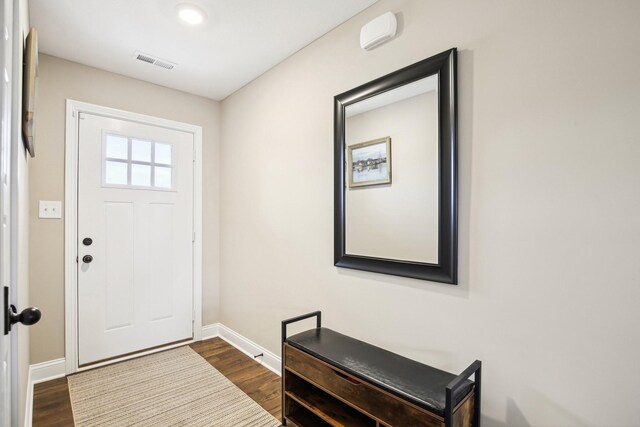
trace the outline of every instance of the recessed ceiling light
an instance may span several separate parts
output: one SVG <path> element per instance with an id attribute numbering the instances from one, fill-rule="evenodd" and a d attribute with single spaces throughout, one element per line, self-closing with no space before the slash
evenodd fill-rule
<path id="1" fill-rule="evenodd" d="M 206 11 L 195 5 L 186 3 L 176 5 L 176 11 L 181 20 L 186 23 L 192 25 L 198 25 L 202 23 L 207 17 Z"/>

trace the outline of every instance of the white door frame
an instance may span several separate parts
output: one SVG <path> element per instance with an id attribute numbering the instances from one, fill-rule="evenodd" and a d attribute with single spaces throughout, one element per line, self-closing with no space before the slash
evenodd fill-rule
<path id="1" fill-rule="evenodd" d="M 193 290 L 193 341 L 201 341 L 202 327 L 202 128 L 198 126 L 87 103 L 74 100 L 66 99 L 65 169 L 65 199 L 64 203 L 65 233 L 65 252 L 64 256 L 65 272 L 65 356 L 66 374 L 78 372 L 78 320 L 77 287 L 78 283 L 77 270 L 77 246 L 78 202 L 77 198 L 78 184 L 78 145 L 79 113 L 86 113 L 191 133 L 194 137 L 194 225 Z"/>
<path id="2" fill-rule="evenodd" d="M 3 123 L 0 127 L 0 177 L 2 181 L 0 193 L 0 202 L 3 206 L 1 214 L 4 218 L 0 222 L 7 224 L 0 233 L 0 288 L 2 292 L 2 310 L 4 310 L 4 286 L 9 287 L 9 304 L 15 304 L 17 293 L 17 286 L 11 282 L 15 257 L 12 251 L 14 245 L 13 238 L 14 230 L 13 221 L 13 200 L 12 187 L 13 153 L 14 148 L 12 142 L 15 123 L 13 95 L 14 65 L 14 54 L 15 42 L 10 38 L 14 36 L 13 26 L 14 22 L 13 2 L 5 1 L 0 6 L 0 27 L 3 32 L 0 42 L 0 119 Z M 4 336 L 4 331 L 0 331 L 0 345 L 2 352 L 0 356 L 0 368 L 4 374 L 0 379 L 0 425 L 18 426 L 16 400 L 19 400 L 19 395 L 15 394 L 17 382 L 17 363 L 16 356 L 17 332 L 16 327 L 8 336 Z"/>

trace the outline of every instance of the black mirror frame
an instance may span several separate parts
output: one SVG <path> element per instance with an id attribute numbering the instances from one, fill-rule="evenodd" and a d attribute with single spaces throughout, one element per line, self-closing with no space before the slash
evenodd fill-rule
<path id="1" fill-rule="evenodd" d="M 452 284 L 457 284 L 457 264 L 458 258 L 457 231 L 457 50 L 453 48 L 379 78 L 334 97 L 334 266 Z M 432 75 L 438 74 L 439 117 L 439 248 L 437 264 L 424 263 L 345 254 L 345 107 L 352 104 Z"/>

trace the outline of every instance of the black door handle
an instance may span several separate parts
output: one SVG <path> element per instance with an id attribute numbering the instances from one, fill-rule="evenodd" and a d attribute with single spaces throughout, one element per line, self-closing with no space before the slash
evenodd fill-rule
<path id="1" fill-rule="evenodd" d="M 32 307 L 27 308 L 23 310 L 20 314 L 17 313 L 17 309 L 14 305 L 10 305 L 10 312 L 9 314 L 10 322 L 12 325 L 19 322 L 26 326 L 30 326 L 36 324 L 41 318 L 41 312 L 38 308 Z"/>
<path id="2" fill-rule="evenodd" d="M 84 257 L 83 255 L 82 261 L 87 264 L 92 262 L 93 261 L 93 257 L 90 255 L 85 255 Z"/>
<path id="3" fill-rule="evenodd" d="M 41 313 L 39 309 L 34 307 L 27 308 L 18 314 L 15 306 L 9 304 L 9 288 L 5 286 L 4 289 L 4 318 L 5 322 L 4 334 L 6 335 L 11 331 L 12 325 L 19 322 L 28 326 L 37 323 L 41 318 Z"/>

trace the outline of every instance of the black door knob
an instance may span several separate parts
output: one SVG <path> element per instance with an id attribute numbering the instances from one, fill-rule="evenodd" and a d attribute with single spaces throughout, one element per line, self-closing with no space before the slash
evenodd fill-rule
<path id="1" fill-rule="evenodd" d="M 11 304 L 11 312 L 9 313 L 10 321 L 12 325 L 19 322 L 27 326 L 33 325 L 37 323 L 41 318 L 41 312 L 38 308 L 32 307 L 27 308 L 23 310 L 19 315 L 15 306 Z"/>
<path id="2" fill-rule="evenodd" d="M 90 255 L 85 255 L 84 257 L 83 255 L 82 261 L 85 263 L 91 263 L 93 261 L 93 257 Z"/>
<path id="3" fill-rule="evenodd" d="M 9 304 L 9 287 L 5 286 L 4 289 L 4 306 L 3 304 L 4 312 L 4 335 L 7 335 L 11 331 L 12 325 L 19 322 L 25 325 L 32 325 L 38 322 L 41 317 L 41 313 L 39 309 L 32 307 L 25 309 L 18 315 L 15 305 Z"/>

